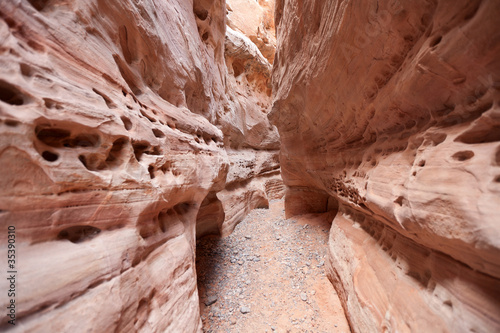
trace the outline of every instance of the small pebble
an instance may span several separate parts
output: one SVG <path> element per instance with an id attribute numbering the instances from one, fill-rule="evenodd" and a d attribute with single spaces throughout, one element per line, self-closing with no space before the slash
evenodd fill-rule
<path id="1" fill-rule="evenodd" d="M 203 256 L 197 257 L 197 265 L 209 264 L 210 269 L 201 270 L 198 279 L 208 293 L 204 295 L 203 320 L 204 329 L 209 332 L 215 328 L 221 331 L 242 331 L 248 325 L 242 316 L 251 313 L 251 309 L 261 302 L 270 312 L 270 318 L 281 316 L 283 310 L 278 304 L 286 297 L 293 306 L 306 308 L 307 316 L 302 312 L 300 318 L 288 318 L 288 328 L 294 331 L 311 332 L 320 331 L 323 324 L 320 317 L 316 318 L 313 310 L 316 306 L 314 302 L 316 291 L 305 283 L 311 277 L 318 278 L 325 275 L 326 258 L 325 251 L 316 249 L 310 244 L 314 237 L 317 245 L 326 244 L 324 237 L 329 231 L 317 226 L 302 223 L 306 221 L 284 220 L 280 218 L 272 221 L 264 234 L 256 223 L 249 224 L 244 221 L 237 226 L 234 233 L 227 238 L 213 244 L 205 240 L 200 242 L 199 248 L 205 252 L 212 251 L 213 255 L 202 261 Z M 260 272 L 275 274 L 278 279 L 290 280 L 290 285 L 286 287 L 272 279 L 259 281 Z M 274 333 L 283 329 L 263 320 L 261 330 Z M 265 211 L 253 211 L 252 218 L 261 217 L 267 218 Z M 250 321 L 260 310 L 244 318 Z M 278 270 L 268 272 L 268 266 L 272 266 Z M 283 288 L 286 293 L 270 291 Z M 260 289 L 261 282 L 265 284 L 265 288 Z M 220 303 L 215 295 L 222 297 Z M 335 323 L 335 328 L 342 326 Z M 212 264 L 212 258 L 217 259 Z"/>
<path id="2" fill-rule="evenodd" d="M 211 296 L 210 296 L 206 299 L 205 304 L 207 306 L 209 306 L 213 304 L 218 300 L 217 296 L 213 295 Z"/>
<path id="3" fill-rule="evenodd" d="M 240 308 L 240 312 L 243 314 L 251 313 L 249 312 L 251 311 L 249 307 L 243 306 Z"/>

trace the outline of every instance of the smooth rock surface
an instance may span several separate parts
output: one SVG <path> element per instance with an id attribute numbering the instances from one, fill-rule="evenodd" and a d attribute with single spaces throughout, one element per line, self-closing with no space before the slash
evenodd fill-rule
<path id="1" fill-rule="evenodd" d="M 500 13 L 500 3 L 496 1 L 428 1 L 424 2 L 392 1 L 313 1 L 283 0 L 277 2 L 276 19 L 278 45 L 273 68 L 273 87 L 274 103 L 270 118 L 278 127 L 282 141 L 280 160 L 283 178 L 287 186 L 286 203 L 287 216 L 340 209 L 331 231 L 329 264 L 331 277 L 340 295 L 353 330 L 357 332 L 398 331 L 429 331 L 490 332 L 499 330 L 500 294 L 500 145 L 500 107 L 500 32 L 497 18 Z"/>

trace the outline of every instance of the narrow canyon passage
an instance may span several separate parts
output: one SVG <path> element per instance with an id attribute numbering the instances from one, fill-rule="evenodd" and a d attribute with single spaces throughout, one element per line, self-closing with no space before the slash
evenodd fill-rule
<path id="1" fill-rule="evenodd" d="M 35 0 L 0 0 L 0 271 L 0 331 L 12 333 L 191 332 L 431 332 L 500 333 L 500 0 L 494 0 Z"/>
<path id="2" fill-rule="evenodd" d="M 196 261 L 203 330 L 209 332 L 350 332 L 341 304 L 332 285 L 326 276 L 325 265 L 329 229 L 333 217 L 331 213 L 311 214 L 285 219 L 283 200 L 272 200 L 269 209 L 255 209 L 237 226 L 232 234 L 225 238 L 207 237 L 198 240 Z"/>

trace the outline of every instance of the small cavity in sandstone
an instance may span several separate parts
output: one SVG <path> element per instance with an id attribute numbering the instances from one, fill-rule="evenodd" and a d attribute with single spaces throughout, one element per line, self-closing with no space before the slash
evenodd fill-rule
<path id="1" fill-rule="evenodd" d="M 59 158 L 58 154 L 49 151 L 45 151 L 43 152 L 42 153 L 42 157 L 46 160 L 50 162 L 58 161 L 56 160 Z"/>
<path id="2" fill-rule="evenodd" d="M 0 80 L 0 100 L 7 104 L 20 106 L 19 105 L 24 105 L 24 96 L 17 88 L 3 80 Z"/>
<path id="3" fill-rule="evenodd" d="M 469 150 L 465 151 L 460 151 L 454 154 L 453 154 L 452 158 L 458 161 L 465 161 L 470 159 L 474 156 L 474 152 L 473 152 Z"/>
<path id="4" fill-rule="evenodd" d="M 100 229 L 92 226 L 78 226 L 74 226 L 61 230 L 58 235 L 58 239 L 63 239 L 68 240 L 73 243 L 80 243 L 91 239 L 98 235 L 101 231 Z"/>

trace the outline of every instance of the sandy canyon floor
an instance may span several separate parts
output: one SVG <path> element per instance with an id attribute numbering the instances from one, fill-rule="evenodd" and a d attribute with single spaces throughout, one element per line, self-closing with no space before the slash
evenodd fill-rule
<path id="1" fill-rule="evenodd" d="M 350 332 L 348 324 L 336 292 L 327 278 L 325 272 L 325 263 L 329 228 L 332 217 L 326 214 L 305 215 L 285 220 L 282 200 L 271 201 L 269 209 L 256 209 L 239 224 L 231 235 L 225 238 L 205 237 L 197 242 L 197 266 L 201 313 L 204 332 Z"/>

